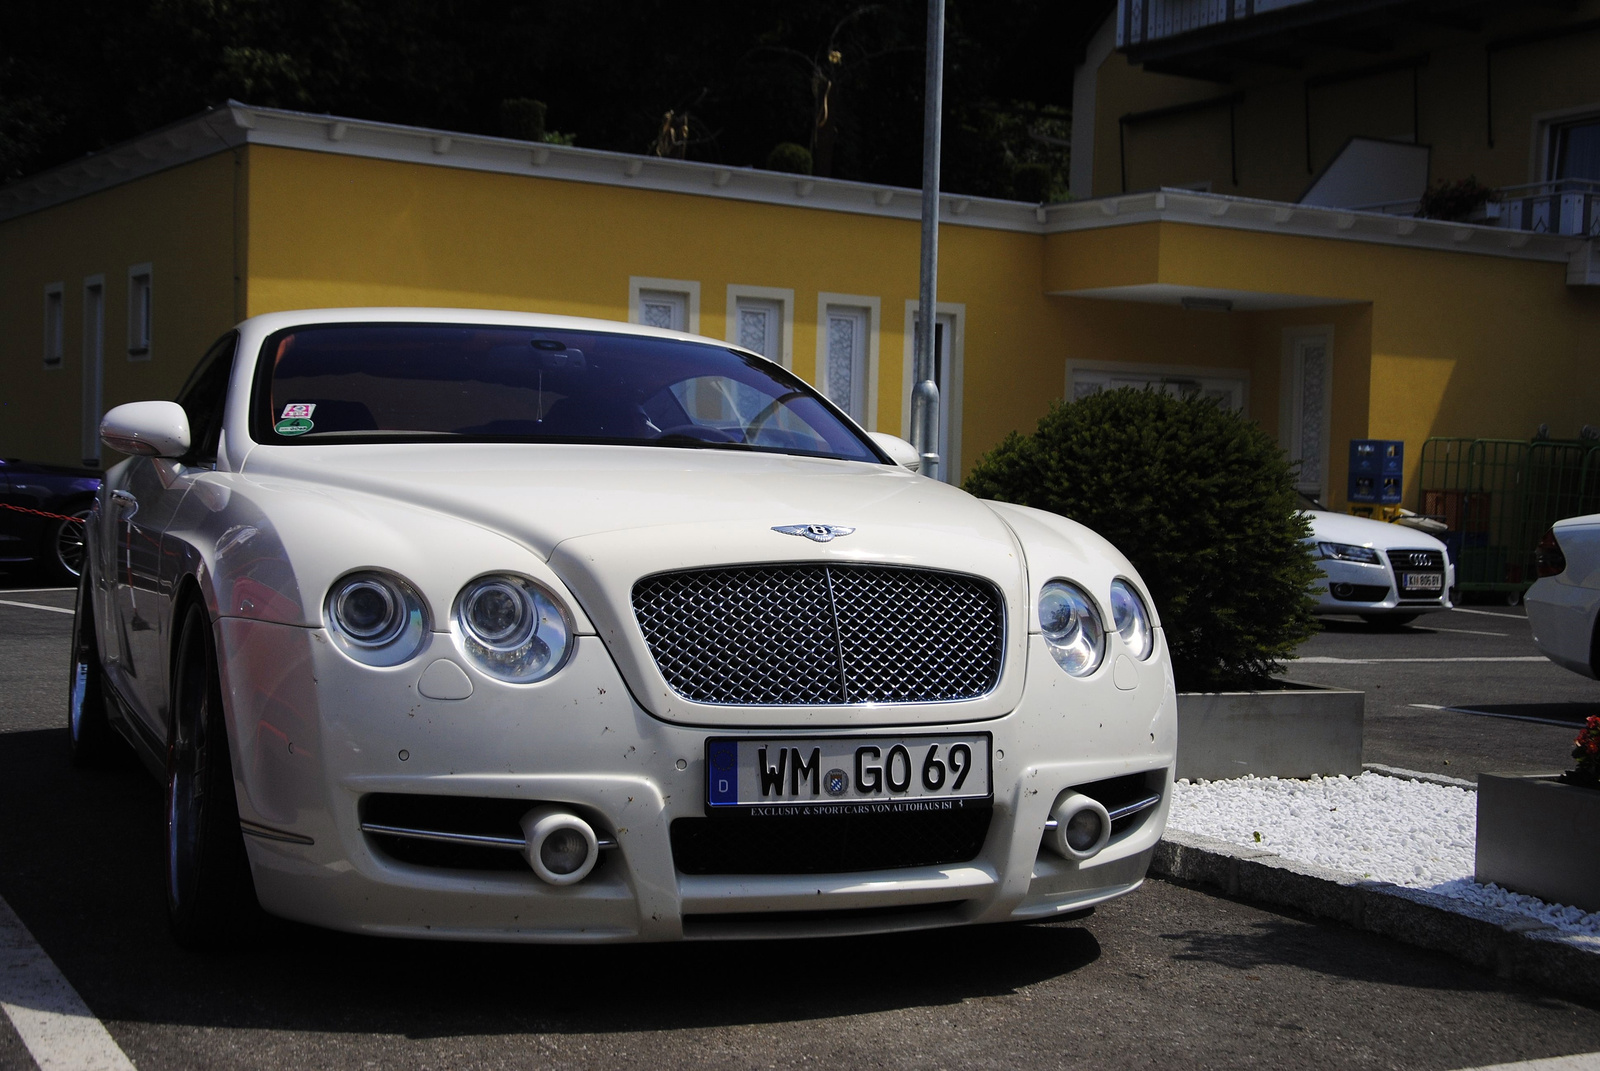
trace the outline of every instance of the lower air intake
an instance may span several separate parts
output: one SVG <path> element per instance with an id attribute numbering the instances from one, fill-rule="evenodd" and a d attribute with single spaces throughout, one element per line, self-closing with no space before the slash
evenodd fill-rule
<path id="1" fill-rule="evenodd" d="M 843 873 L 951 864 L 970 861 L 981 852 L 992 816 L 992 808 L 977 807 L 948 811 L 819 816 L 680 818 L 671 823 L 671 844 L 678 871 L 694 875 Z"/>

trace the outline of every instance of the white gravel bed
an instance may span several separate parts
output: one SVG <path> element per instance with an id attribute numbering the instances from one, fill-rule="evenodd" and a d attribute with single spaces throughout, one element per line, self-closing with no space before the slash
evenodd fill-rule
<path id="1" fill-rule="evenodd" d="M 1172 828 L 1267 851 L 1292 860 L 1537 918 L 1564 932 L 1600 942 L 1600 916 L 1473 881 L 1476 828 L 1476 792 L 1366 772 L 1353 778 L 1343 776 L 1300 780 L 1249 777 L 1231 780 L 1176 783 L 1169 824 Z"/>

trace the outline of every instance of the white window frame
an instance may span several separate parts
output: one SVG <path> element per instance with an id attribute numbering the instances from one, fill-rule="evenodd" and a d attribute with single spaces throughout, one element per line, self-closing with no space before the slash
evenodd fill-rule
<path id="1" fill-rule="evenodd" d="M 780 308 L 780 319 L 778 343 L 779 353 L 776 359 L 786 369 L 793 369 L 793 351 L 794 289 L 731 284 L 727 287 L 726 303 L 725 340 L 739 345 L 739 306 L 742 300 L 776 303 Z"/>
<path id="2" fill-rule="evenodd" d="M 962 411 L 964 392 L 964 343 L 966 308 L 964 303 L 936 302 L 935 319 L 950 318 L 951 328 L 947 357 L 949 362 L 948 389 L 941 392 L 941 409 L 949 418 L 941 423 L 946 447 L 940 458 L 941 480 L 958 486 L 961 481 Z M 915 384 L 914 375 L 915 360 L 914 343 L 919 300 L 905 299 L 902 380 L 899 394 L 902 400 L 901 437 L 909 440 L 911 432 L 911 393 Z"/>
<path id="3" fill-rule="evenodd" d="M 81 406 L 81 444 L 83 465 L 97 467 L 102 457 L 99 426 L 103 411 L 106 286 L 104 274 L 95 274 L 83 280 L 83 306 Z"/>
<path id="4" fill-rule="evenodd" d="M 1335 352 L 1334 345 L 1334 329 L 1332 324 L 1284 328 L 1283 333 L 1279 433 L 1280 443 L 1291 461 L 1301 460 L 1300 444 L 1303 430 L 1304 363 L 1302 359 L 1302 345 L 1321 342 L 1325 347 L 1325 356 L 1320 418 L 1321 425 L 1320 442 L 1321 457 L 1315 470 L 1308 475 L 1303 469 L 1297 487 L 1305 493 L 1319 495 L 1325 503 L 1332 495 L 1329 476 L 1332 447 L 1331 428 L 1333 405 Z"/>
<path id="5" fill-rule="evenodd" d="M 1537 113 L 1532 118 L 1532 130 L 1530 140 L 1529 182 L 1541 182 L 1550 181 L 1549 167 L 1551 152 L 1551 137 L 1555 129 L 1590 119 L 1600 119 L 1600 101 L 1583 105 Z"/>
<path id="6" fill-rule="evenodd" d="M 128 336 L 127 353 L 129 361 L 142 362 L 151 360 L 153 351 L 153 271 L 150 263 L 132 265 L 128 270 L 127 281 Z"/>
<path id="7" fill-rule="evenodd" d="M 56 282 L 44 286 L 44 307 L 43 366 L 46 370 L 55 371 L 61 370 L 64 366 L 65 326 L 64 283 Z"/>
<path id="8" fill-rule="evenodd" d="M 699 281 L 633 276 L 629 278 L 628 311 L 629 322 L 643 325 L 641 292 L 653 291 L 682 296 L 686 299 L 686 332 L 700 334 L 700 285 Z"/>
<path id="9" fill-rule="evenodd" d="M 1074 383 L 1078 373 L 1086 373 L 1181 378 L 1195 380 L 1237 380 L 1242 384 L 1240 414 L 1249 417 L 1251 413 L 1251 376 L 1248 368 L 1218 367 L 1089 360 L 1068 358 L 1065 365 L 1064 401 L 1069 403 L 1075 400 Z"/>
<path id="10" fill-rule="evenodd" d="M 869 431 L 878 430 L 879 376 L 881 303 L 880 297 L 829 292 L 820 292 L 818 298 L 816 356 L 816 368 L 812 383 L 826 396 L 828 337 L 827 327 L 830 307 L 852 309 L 864 312 L 867 326 L 864 349 L 863 374 L 865 384 L 862 426 Z"/>

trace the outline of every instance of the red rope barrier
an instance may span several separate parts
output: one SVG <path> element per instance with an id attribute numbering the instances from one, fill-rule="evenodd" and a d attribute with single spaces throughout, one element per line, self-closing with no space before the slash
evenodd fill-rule
<path id="1" fill-rule="evenodd" d="M 84 518 L 62 515 L 34 509 L 4 503 L 0 503 L 0 508 L 39 516 L 48 519 L 83 523 Z"/>

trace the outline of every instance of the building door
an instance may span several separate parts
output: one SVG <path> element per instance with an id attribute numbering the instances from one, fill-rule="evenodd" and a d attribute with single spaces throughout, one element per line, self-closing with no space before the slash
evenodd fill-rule
<path id="1" fill-rule="evenodd" d="M 1280 407 L 1280 441 L 1291 461 L 1300 463 L 1297 486 L 1300 491 L 1319 500 L 1326 500 L 1330 448 L 1332 337 L 1330 327 L 1286 329 L 1284 336 L 1283 396 Z"/>
<path id="2" fill-rule="evenodd" d="M 82 465 L 98 468 L 101 458 L 101 447 L 98 429 L 102 414 L 102 404 L 104 356 L 104 276 L 86 278 L 84 287 L 83 356 L 83 369 L 81 403 L 81 451 Z"/>

